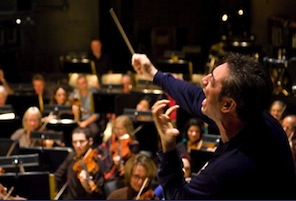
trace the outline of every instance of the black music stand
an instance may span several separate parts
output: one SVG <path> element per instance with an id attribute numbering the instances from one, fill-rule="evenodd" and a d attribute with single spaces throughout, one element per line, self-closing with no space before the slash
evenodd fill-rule
<path id="1" fill-rule="evenodd" d="M 48 105 L 44 105 L 44 107 L 43 114 L 47 115 L 51 113 L 59 115 L 65 113 L 69 114 L 72 113 L 72 105 L 64 105 L 50 104 L 46 104 Z"/>
<path id="2" fill-rule="evenodd" d="M 68 147 L 55 147 L 51 148 L 33 147 L 20 147 L 20 154 L 38 154 L 39 156 L 39 166 L 28 169 L 28 171 L 47 171 L 53 174 L 62 163 L 65 159 L 73 150 L 72 148 Z"/>
<path id="3" fill-rule="evenodd" d="M 0 106 L 0 114 L 9 113 L 14 113 L 14 110 L 12 105 L 10 104 L 5 104 L 7 105 Z"/>
<path id="4" fill-rule="evenodd" d="M 7 168 L 15 168 L 17 174 L 19 168 L 22 166 L 23 167 L 27 167 L 38 166 L 39 164 L 39 155 L 37 154 L 28 154 L 26 155 L 14 155 L 6 157 L 7 156 L 1 156 L 0 159 L 0 167 Z"/>
<path id="5" fill-rule="evenodd" d="M 63 132 L 61 131 L 31 131 L 30 139 L 31 137 L 31 139 L 44 140 L 51 139 L 49 140 L 63 141 L 64 139 Z"/>
<path id="6" fill-rule="evenodd" d="M 19 153 L 19 148 L 20 150 L 19 143 L 16 139 L 16 141 L 9 138 L 0 138 L 0 156 L 5 156 L 10 152 L 11 152 L 10 156 L 13 155 L 18 155 Z"/>
<path id="7" fill-rule="evenodd" d="M 71 56 L 67 55 L 69 56 L 61 56 L 60 59 L 61 71 L 64 73 L 81 73 L 92 74 L 96 74 L 95 63 L 92 61 L 86 58 L 79 56 Z"/>
<path id="8" fill-rule="evenodd" d="M 14 196 L 18 195 L 25 198 L 29 200 L 50 200 L 52 196 L 51 195 L 52 188 L 50 182 L 50 176 L 49 172 L 43 172 L 45 171 L 39 172 L 40 171 L 36 172 L 29 172 L 14 174 L 16 173 L 5 173 L 0 175 L 0 180 L 3 185 L 7 187 L 14 187 L 12 194 Z"/>
<path id="9" fill-rule="evenodd" d="M 101 88 L 99 89 L 103 92 L 110 93 L 123 93 L 123 85 L 121 84 L 101 84 Z"/>
<path id="10" fill-rule="evenodd" d="M 153 121 L 152 116 L 151 110 L 147 111 L 139 111 L 135 109 L 131 108 L 124 108 L 124 110 L 123 114 L 128 116 L 134 121 Z"/>
<path id="11" fill-rule="evenodd" d="M 101 113 L 105 114 L 110 113 L 115 113 L 115 103 L 116 97 L 121 93 L 100 92 L 96 92 L 98 93 L 93 93 L 94 107 L 96 113 Z"/>
<path id="12" fill-rule="evenodd" d="M 161 59 L 156 62 L 156 66 L 159 67 L 157 68 L 163 72 L 176 73 L 182 73 L 184 76 L 184 80 L 191 81 L 192 76 L 193 72 L 192 62 L 187 60 L 179 59 L 176 61 L 171 60 L 173 59 Z"/>
<path id="13" fill-rule="evenodd" d="M 7 104 L 11 104 L 13 107 L 15 111 L 16 115 L 22 118 L 24 113 L 29 107 L 34 106 L 38 107 L 39 109 L 39 102 L 38 95 L 36 94 L 11 94 L 13 95 L 8 95 L 7 100 Z"/>

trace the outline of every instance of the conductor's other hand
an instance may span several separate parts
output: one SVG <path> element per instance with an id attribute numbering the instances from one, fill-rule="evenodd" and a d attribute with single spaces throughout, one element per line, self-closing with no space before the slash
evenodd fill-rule
<path id="1" fill-rule="evenodd" d="M 152 81 L 155 74 L 156 74 L 157 70 L 146 55 L 144 54 L 133 54 L 132 59 L 132 65 L 134 69 L 138 74 L 142 75 L 147 79 L 151 81 Z"/>
<path id="2" fill-rule="evenodd" d="M 152 113 L 155 124 L 161 140 L 162 148 L 163 152 L 167 152 L 172 150 L 176 148 L 176 138 L 179 134 L 179 131 L 175 128 L 174 128 L 170 118 L 169 115 L 175 110 L 180 107 L 177 105 L 175 105 L 171 107 L 164 113 L 164 108 L 169 104 L 169 100 L 159 100 L 153 105 L 152 109 Z"/>

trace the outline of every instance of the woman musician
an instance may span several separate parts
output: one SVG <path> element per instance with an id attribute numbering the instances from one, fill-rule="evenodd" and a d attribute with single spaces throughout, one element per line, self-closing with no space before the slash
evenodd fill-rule
<path id="1" fill-rule="evenodd" d="M 124 186 L 124 177 L 123 179 L 124 171 L 124 165 L 127 160 L 134 154 L 133 145 L 137 142 L 134 138 L 134 129 L 133 124 L 131 120 L 128 116 L 124 115 L 119 115 L 115 120 L 112 129 L 112 134 L 108 140 L 100 145 L 99 148 L 100 153 L 103 163 L 102 169 L 103 169 L 105 181 L 105 192 L 107 197 L 112 191 Z"/>
<path id="2" fill-rule="evenodd" d="M 14 140 L 18 140 L 19 142 L 19 146 L 22 147 L 26 147 L 41 146 L 41 141 L 33 140 L 31 140 L 30 135 L 31 135 L 31 131 L 38 131 L 41 126 L 41 118 L 42 116 L 40 111 L 37 107 L 33 106 L 31 107 L 29 107 L 25 112 L 23 116 L 22 123 L 23 128 L 20 128 L 15 131 L 11 136 L 11 139 Z"/>
<path id="3" fill-rule="evenodd" d="M 107 200 L 158 200 L 150 186 L 151 183 L 155 178 L 157 174 L 157 168 L 155 162 L 150 158 L 142 154 L 138 154 L 133 156 L 126 162 L 125 167 L 124 177 L 125 179 L 126 187 L 121 188 L 114 191 L 107 197 Z"/>
<path id="4" fill-rule="evenodd" d="M 78 199 L 82 200 L 89 199 L 104 199 L 105 197 L 102 188 L 104 180 L 103 175 L 101 171 L 100 162 L 96 150 L 92 148 L 93 140 L 88 129 L 86 128 L 75 128 L 72 133 L 72 143 L 74 150 L 64 161 L 55 172 L 55 178 L 57 190 L 57 195 L 56 200 L 59 199 L 73 200 Z"/>

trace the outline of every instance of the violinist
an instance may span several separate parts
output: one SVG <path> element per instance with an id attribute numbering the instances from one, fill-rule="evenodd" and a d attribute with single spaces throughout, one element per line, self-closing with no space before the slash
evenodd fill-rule
<path id="1" fill-rule="evenodd" d="M 97 154 L 96 150 L 92 148 L 93 140 L 89 131 L 87 128 L 75 128 L 72 133 L 72 143 L 74 150 L 64 161 L 55 172 L 55 178 L 57 190 L 57 194 L 62 195 L 56 199 L 68 200 L 81 199 L 104 199 L 105 197 L 102 189 L 104 182 L 104 178 L 101 169 L 100 161 Z"/>
<path id="2" fill-rule="evenodd" d="M 112 134 L 110 138 L 104 143 L 99 146 L 99 152 L 103 161 L 103 165 L 102 168 L 104 173 L 105 183 L 105 193 L 107 197 L 110 192 L 114 191 L 114 190 L 124 186 L 123 178 L 124 172 L 124 164 L 134 153 L 133 145 L 138 143 L 134 138 L 133 134 L 134 130 L 133 124 L 130 118 L 126 115 L 119 115 L 115 120 L 112 129 Z"/>
<path id="3" fill-rule="evenodd" d="M 124 177 L 125 179 L 126 187 L 121 188 L 114 191 L 107 197 L 107 200 L 158 200 L 151 188 L 151 182 L 156 178 L 157 172 L 157 168 L 155 163 L 152 159 L 147 156 L 143 154 L 138 154 L 133 156 L 126 162 L 125 167 Z"/>
<path id="4" fill-rule="evenodd" d="M 22 147 L 27 147 L 40 146 L 41 144 L 41 142 L 36 140 L 32 140 L 30 139 L 31 131 L 37 131 L 41 126 L 41 118 L 42 116 L 40 111 L 37 107 L 33 106 L 31 107 L 29 107 L 25 112 L 23 116 L 22 123 L 23 128 L 20 128 L 15 131 L 11 136 L 11 139 L 14 140 L 18 140 L 19 142 L 19 146 Z"/>
<path id="5" fill-rule="evenodd" d="M 73 118 L 78 121 L 79 119 L 79 105 L 75 104 L 72 100 L 69 99 L 68 90 L 66 87 L 67 86 L 58 85 L 53 91 L 53 95 L 50 101 L 50 104 L 53 105 L 72 105 L 72 109 L 71 114 L 60 114 L 59 112 L 59 116 L 56 116 L 56 118 L 61 118 L 64 116 L 69 117 L 70 115 L 75 117 Z"/>

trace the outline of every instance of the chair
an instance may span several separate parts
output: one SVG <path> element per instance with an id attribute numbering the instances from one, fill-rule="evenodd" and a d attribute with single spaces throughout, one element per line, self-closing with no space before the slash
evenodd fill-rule
<path id="1" fill-rule="evenodd" d="M 86 74 L 87 82 L 88 80 L 88 85 L 93 88 L 97 88 L 99 85 L 99 80 L 96 74 Z M 79 73 L 70 73 L 69 76 L 69 80 L 68 84 L 72 87 L 75 88 L 77 84 L 76 85 L 76 81 L 79 75 Z"/>
<path id="2" fill-rule="evenodd" d="M 101 78 L 101 84 L 110 85 L 121 85 L 122 83 L 121 78 L 122 80 L 123 75 L 119 73 L 113 73 L 111 74 L 103 74 Z"/>

